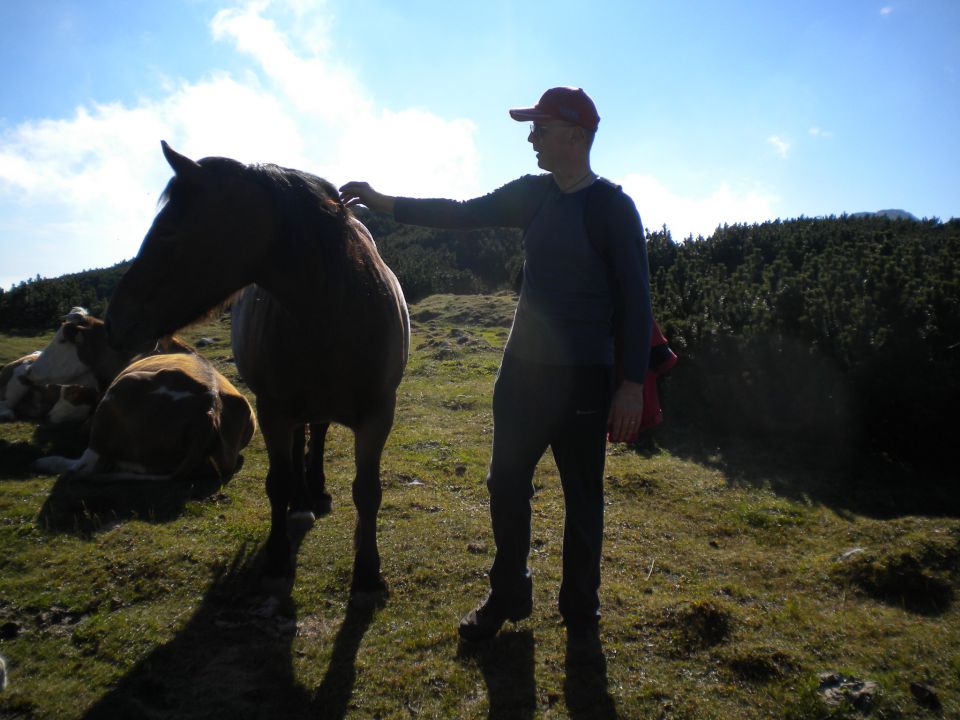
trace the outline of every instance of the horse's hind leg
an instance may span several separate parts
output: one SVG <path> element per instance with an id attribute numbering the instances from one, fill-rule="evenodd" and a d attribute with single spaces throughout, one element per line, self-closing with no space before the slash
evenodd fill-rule
<path id="1" fill-rule="evenodd" d="M 329 423 L 312 423 L 309 426 L 310 434 L 306 459 L 306 484 L 311 508 L 317 517 L 328 514 L 331 509 L 331 496 L 325 491 L 324 452 L 326 435 L 329 428 Z"/>
<path id="2" fill-rule="evenodd" d="M 305 471 L 305 457 L 306 439 L 305 426 L 301 424 L 295 427 L 292 432 L 292 449 L 291 454 L 293 469 L 293 474 L 290 479 L 291 485 L 289 505 L 288 528 L 288 533 L 295 546 L 294 554 L 299 543 L 315 522 L 315 515 L 310 495 L 306 484 Z"/>
<path id="3" fill-rule="evenodd" d="M 355 457 L 357 473 L 353 485 L 352 493 L 357 512 L 357 523 L 355 533 L 355 559 L 351 591 L 356 599 L 358 593 L 377 593 L 385 590 L 385 584 L 380 575 L 380 559 L 377 546 L 377 517 L 382 498 L 382 491 L 380 483 L 380 462 L 383 448 L 392 427 L 395 398 L 391 398 L 382 408 L 368 416 L 355 431 Z"/>

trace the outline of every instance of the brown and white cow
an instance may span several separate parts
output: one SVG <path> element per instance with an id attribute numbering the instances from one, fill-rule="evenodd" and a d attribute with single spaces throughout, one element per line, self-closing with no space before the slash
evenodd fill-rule
<path id="1" fill-rule="evenodd" d="M 72 477 L 95 476 L 101 479 L 171 479 L 216 477 L 226 480 L 236 470 L 240 451 L 248 444 L 256 429 L 254 412 L 245 397 L 205 359 L 195 353 L 150 355 L 136 361 L 120 372 L 108 388 L 94 414 L 89 444 L 82 456 L 75 460 L 53 456 L 37 460 L 34 467 L 42 472 L 65 474 Z"/>
<path id="2" fill-rule="evenodd" d="M 93 388 L 103 393 L 113 380 L 135 358 L 130 353 L 117 351 L 109 345 L 103 321 L 90 315 L 82 308 L 75 307 L 64 318 L 54 337 L 26 371 L 26 379 L 34 384 L 79 385 Z M 192 349 L 178 341 L 179 345 L 172 350 L 192 353 Z M 167 348 L 158 347 L 154 352 L 166 352 Z"/>
<path id="3" fill-rule="evenodd" d="M 0 369 L 0 422 L 25 420 L 57 424 L 82 422 L 91 415 L 99 399 L 99 394 L 95 388 L 77 385 L 36 384 L 28 378 L 27 373 L 41 353 L 37 351 L 11 362 Z"/>
<path id="4" fill-rule="evenodd" d="M 37 351 L 13 361 L 4 366 L 0 371 L 0 421 L 12 421 L 18 419 L 16 408 L 27 396 L 30 392 L 31 386 L 24 378 L 26 372 L 41 352 Z"/>
<path id="5" fill-rule="evenodd" d="M 91 416 L 101 395 L 120 371 L 134 358 L 128 353 L 118 352 L 109 346 L 103 322 L 92 316 L 82 307 L 74 307 L 65 317 L 55 336 L 42 352 L 38 351 L 9 363 L 0 370 L 0 422 L 22 420 L 53 423 L 82 422 Z M 174 337 L 165 337 L 158 342 L 150 353 L 193 352 L 191 348 Z"/>

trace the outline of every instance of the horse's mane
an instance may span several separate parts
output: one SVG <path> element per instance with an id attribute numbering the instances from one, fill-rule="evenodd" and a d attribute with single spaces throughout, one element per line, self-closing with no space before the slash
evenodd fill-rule
<path id="1" fill-rule="evenodd" d="M 245 165 L 235 160 L 219 157 L 207 157 L 197 162 L 218 181 L 226 184 L 236 178 L 246 177 L 262 189 L 278 227 L 274 250 L 275 259 L 292 271 L 320 267 L 333 268 L 344 262 L 355 262 L 355 256 L 362 251 L 350 239 L 356 235 L 350 228 L 352 211 L 340 201 L 336 187 L 329 181 L 309 173 L 272 164 Z M 161 195 L 158 204 L 159 208 L 171 201 L 189 206 L 196 198 L 196 193 L 190 182 L 174 176 Z M 240 293 L 241 289 L 198 318 L 195 323 L 213 317 L 230 308 Z"/>
<path id="2" fill-rule="evenodd" d="M 287 223 L 289 231 L 296 233 L 299 228 L 308 227 L 315 233 L 318 223 L 331 229 L 345 228 L 350 216 L 350 210 L 340 202 L 338 191 L 333 184 L 322 178 L 300 170 L 286 168 L 272 164 L 249 166 L 249 170 L 254 173 L 261 185 L 267 189 L 277 210 Z"/>
<path id="3" fill-rule="evenodd" d="M 232 159 L 219 157 L 210 157 L 197 161 L 204 169 L 224 178 L 248 171 L 259 185 L 265 189 L 284 225 L 284 236 L 293 237 L 307 234 L 315 237 L 319 231 L 341 231 L 348 225 L 352 212 L 340 201 L 338 191 L 332 183 L 313 174 L 272 164 L 258 164 L 246 166 Z M 174 197 L 191 193 L 189 184 L 181 182 L 174 175 L 161 195 L 157 205 L 161 207 Z"/>

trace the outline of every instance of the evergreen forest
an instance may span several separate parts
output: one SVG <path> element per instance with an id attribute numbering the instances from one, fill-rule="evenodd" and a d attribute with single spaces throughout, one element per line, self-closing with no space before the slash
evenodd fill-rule
<path id="1" fill-rule="evenodd" d="M 960 400 L 960 220 L 896 220 L 881 216 L 844 216 L 719 226 L 711 236 L 675 241 L 666 228 L 647 232 L 655 317 L 682 360 L 664 388 L 665 408 L 683 408 L 682 417 L 692 428 L 759 437 L 797 436 L 822 445 L 826 453 L 834 443 L 851 444 L 909 461 L 942 464 L 960 432 L 956 409 Z M 475 294 L 515 289 L 522 265 L 520 237 L 517 231 L 498 229 L 459 231 L 402 226 L 385 217 L 361 212 L 388 264 L 396 271 L 410 303 L 436 293 Z M 19 334 L 48 332 L 71 307 L 80 305 L 101 317 L 111 293 L 129 262 L 105 269 L 90 270 L 53 279 L 36 278 L 0 292 L 0 331 Z"/>

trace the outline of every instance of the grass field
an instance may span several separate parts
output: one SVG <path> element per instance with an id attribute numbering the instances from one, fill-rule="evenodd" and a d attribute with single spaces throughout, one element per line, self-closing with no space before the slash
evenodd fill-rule
<path id="1" fill-rule="evenodd" d="M 916 478 L 879 459 L 864 461 L 840 449 L 781 442 L 720 440 L 693 431 L 664 388 L 668 425 L 641 449 L 617 446 L 608 450 L 602 632 L 606 664 L 583 664 L 568 655 L 556 605 L 562 538 L 562 498 L 555 466 L 548 454 L 537 469 L 533 535 L 534 615 L 476 648 L 458 643 L 457 620 L 483 597 L 493 551 L 484 482 L 492 425 L 490 392 L 513 309 L 511 297 L 434 297 L 415 305 L 413 352 L 400 395 L 395 427 L 385 454 L 379 538 L 389 596 L 381 607 L 360 611 L 347 605 L 352 558 L 351 437 L 342 427 L 331 430 L 326 459 L 334 512 L 318 521 L 300 546 L 293 597 L 279 603 L 260 592 L 257 572 L 270 518 L 263 486 L 267 462 L 261 436 L 255 436 L 239 472 L 223 487 L 70 484 L 31 472 L 31 460 L 54 448 L 80 453 L 78 436 L 17 423 L 0 426 L 0 653 L 6 660 L 10 685 L 0 693 L 0 718 L 686 718 L 693 720 L 769 718 L 960 718 L 960 524 L 954 481 Z M 820 690 L 822 672 L 877 683 L 877 692 L 860 704 L 826 705 Z M 185 339 L 215 338 L 203 351 L 233 380 L 227 318 L 189 329 Z M 0 337 L 0 362 L 42 346 L 45 338 Z M 682 364 L 669 382 L 682 382 Z"/>

